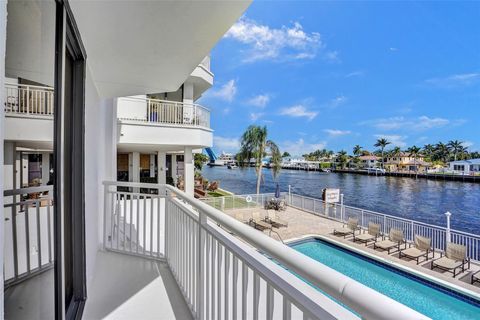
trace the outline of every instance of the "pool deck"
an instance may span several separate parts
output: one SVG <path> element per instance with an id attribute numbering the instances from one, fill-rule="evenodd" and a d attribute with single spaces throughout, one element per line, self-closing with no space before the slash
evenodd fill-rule
<path id="1" fill-rule="evenodd" d="M 453 278 L 453 273 L 444 272 L 439 269 L 430 270 L 432 258 L 417 265 L 416 261 L 405 258 L 399 259 L 399 252 L 389 254 L 385 251 L 377 250 L 373 250 L 373 243 L 367 245 L 359 243 L 354 243 L 352 237 L 348 237 L 345 239 L 341 236 L 333 235 L 333 229 L 342 227 L 342 223 L 290 207 L 284 211 L 276 212 L 277 216 L 288 223 L 288 227 L 274 228 L 278 235 L 267 230 L 263 231 L 274 239 L 280 241 L 278 234 L 285 243 L 295 239 L 299 239 L 310 236 L 324 236 L 358 249 L 362 251 L 387 260 L 387 261 L 407 267 L 438 279 L 471 291 L 480 296 L 480 283 L 470 284 L 471 276 L 476 271 L 480 270 L 480 264 L 471 262 L 471 268 Z M 259 212 L 260 216 L 264 216 L 266 212 L 263 208 L 250 208 L 244 209 L 225 210 L 225 213 L 233 217 L 242 221 L 248 221 L 252 216 L 252 212 Z M 435 253 L 435 258 L 440 257 L 440 253 Z"/>

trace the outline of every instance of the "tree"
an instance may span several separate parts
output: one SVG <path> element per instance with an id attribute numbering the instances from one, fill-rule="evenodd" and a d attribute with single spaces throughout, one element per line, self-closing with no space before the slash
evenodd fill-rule
<path id="1" fill-rule="evenodd" d="M 346 165 L 347 164 L 349 159 L 348 156 L 347 152 L 344 150 L 342 150 L 338 152 L 337 157 L 337 162 L 339 162 L 342 169 L 345 169 Z"/>
<path id="2" fill-rule="evenodd" d="M 414 157 L 414 161 L 415 171 L 416 173 L 418 171 L 417 166 L 417 158 L 421 150 L 422 149 L 418 147 L 414 145 L 414 146 L 411 147 L 407 149 L 407 151 L 409 155 L 409 157 Z"/>
<path id="3" fill-rule="evenodd" d="M 391 156 L 395 157 L 399 157 L 401 155 L 402 151 L 400 147 L 397 146 L 393 148 L 390 152 Z"/>
<path id="4" fill-rule="evenodd" d="M 286 151 L 282 154 L 282 158 L 289 157 L 291 156 L 289 152 Z"/>
<path id="5" fill-rule="evenodd" d="M 262 177 L 263 159 L 269 152 L 271 157 L 272 173 L 275 180 L 280 172 L 281 164 L 281 154 L 277 145 L 272 141 L 267 139 L 267 129 L 265 125 L 264 127 L 252 125 L 251 124 L 243 134 L 241 138 L 241 144 L 240 151 L 237 156 L 237 160 L 242 167 L 253 158 L 255 161 L 255 165 L 257 176 L 256 194 L 260 194 L 260 186 Z"/>
<path id="6" fill-rule="evenodd" d="M 423 147 L 423 151 L 425 155 L 430 161 L 434 160 L 435 148 L 436 147 L 431 144 L 427 144 Z"/>
<path id="7" fill-rule="evenodd" d="M 375 144 L 374 146 L 377 147 L 379 147 L 381 150 L 382 169 L 384 169 L 384 151 L 387 145 L 392 144 L 387 139 L 383 138 L 379 138 Z"/>
<path id="8" fill-rule="evenodd" d="M 195 154 L 194 155 L 194 167 L 199 171 L 201 171 L 203 167 L 203 164 L 208 161 L 208 157 L 205 155 L 201 153 L 197 153 Z"/>
<path id="9" fill-rule="evenodd" d="M 354 146 L 353 150 L 353 154 L 356 156 L 360 156 L 362 154 L 363 148 L 359 145 L 358 144 Z"/>
<path id="10" fill-rule="evenodd" d="M 447 162 L 447 159 L 449 155 L 449 149 L 447 145 L 441 142 L 440 142 L 435 145 L 435 150 L 434 154 L 436 159 L 441 161 L 445 163 Z"/>
<path id="11" fill-rule="evenodd" d="M 459 153 L 463 153 L 464 149 L 463 142 L 456 140 L 452 140 L 447 143 L 447 146 L 450 152 L 453 153 L 454 157 L 454 161 L 457 161 L 457 157 Z"/>

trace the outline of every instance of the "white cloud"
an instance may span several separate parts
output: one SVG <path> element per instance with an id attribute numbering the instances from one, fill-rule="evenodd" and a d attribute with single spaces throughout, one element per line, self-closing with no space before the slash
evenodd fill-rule
<path id="1" fill-rule="evenodd" d="M 249 48 L 245 54 L 244 62 L 250 62 L 268 59 L 311 59 L 315 57 L 318 50 L 322 45 L 320 34 L 316 32 L 309 33 L 304 31 L 302 25 L 295 21 L 292 26 L 288 27 L 284 26 L 280 28 L 271 28 L 246 17 L 242 17 L 237 23 L 235 23 L 225 35 L 225 38 L 233 39 L 245 45 Z"/>
<path id="2" fill-rule="evenodd" d="M 236 151 L 240 148 L 240 143 L 238 138 L 229 138 L 220 136 L 216 136 L 214 135 L 213 139 L 213 143 L 214 147 L 218 150 L 227 151 Z"/>
<path id="3" fill-rule="evenodd" d="M 258 120 L 258 119 L 264 115 L 264 113 L 250 113 L 250 117 L 251 121 L 255 121 L 254 122 Z"/>
<path id="4" fill-rule="evenodd" d="M 399 49 L 395 47 L 391 47 L 390 46 L 389 51 L 394 52 L 398 51 Z"/>
<path id="5" fill-rule="evenodd" d="M 236 82 L 233 78 L 226 83 L 219 88 L 219 89 L 207 91 L 206 96 L 209 96 L 217 98 L 228 102 L 232 102 L 237 92 L 237 89 Z"/>
<path id="6" fill-rule="evenodd" d="M 285 141 L 279 145 L 282 152 L 286 151 L 288 152 L 293 156 L 300 156 L 304 154 L 312 152 L 318 149 L 322 149 L 326 147 L 327 143 L 325 141 L 321 141 L 317 143 L 307 143 L 301 138 L 295 141 Z"/>
<path id="7" fill-rule="evenodd" d="M 377 129 L 382 130 L 410 130 L 421 131 L 444 127 L 453 122 L 445 118 L 435 117 L 422 116 L 414 118 L 406 118 L 402 116 L 395 117 L 378 119 L 376 119 L 362 122 L 361 124 L 366 125 L 370 125 Z M 455 120 L 456 124 L 459 120 Z"/>
<path id="8" fill-rule="evenodd" d="M 342 136 L 351 134 L 351 131 L 347 130 L 329 129 L 322 130 L 329 135 L 329 136 L 334 137 Z"/>
<path id="9" fill-rule="evenodd" d="M 340 62 L 339 53 L 338 51 L 329 51 L 325 53 L 324 57 L 327 61 L 332 62 Z"/>
<path id="10" fill-rule="evenodd" d="M 468 86 L 480 81 L 480 73 L 467 73 L 463 74 L 456 74 L 444 77 L 434 78 L 428 79 L 424 81 L 428 84 L 439 87 L 448 88 L 460 87 L 464 86 Z"/>
<path id="11" fill-rule="evenodd" d="M 364 71 L 360 70 L 356 70 L 356 71 L 351 72 L 345 75 L 345 78 L 358 77 L 363 76 L 365 74 Z"/>
<path id="12" fill-rule="evenodd" d="M 334 108 L 338 107 L 346 103 L 348 99 L 346 96 L 341 95 L 336 97 L 329 102 L 329 107 Z"/>
<path id="13" fill-rule="evenodd" d="M 391 145 L 398 147 L 403 148 L 407 146 L 407 144 L 405 140 L 407 139 L 407 136 L 397 135 L 392 135 L 378 134 L 374 136 L 376 137 L 374 138 L 381 139 L 379 138 L 384 138 L 391 142 Z"/>
<path id="14" fill-rule="evenodd" d="M 284 108 L 280 111 L 280 114 L 292 117 L 305 117 L 309 119 L 307 120 L 313 120 L 318 114 L 318 112 L 309 110 L 304 106 L 302 105 L 295 105 L 290 107 Z"/>
<path id="15" fill-rule="evenodd" d="M 270 95 L 266 94 L 261 94 L 254 97 L 247 101 L 248 104 L 258 107 L 263 108 L 269 103 L 270 99 Z"/>

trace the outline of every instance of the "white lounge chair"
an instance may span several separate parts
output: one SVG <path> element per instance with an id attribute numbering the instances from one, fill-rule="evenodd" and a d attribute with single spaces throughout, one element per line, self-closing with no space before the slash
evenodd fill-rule
<path id="1" fill-rule="evenodd" d="M 431 251 L 433 253 L 432 257 L 433 259 L 434 251 L 431 246 L 431 238 L 424 237 L 416 235 L 413 244 L 413 248 L 411 243 L 409 244 L 409 248 L 400 251 L 399 256 L 401 260 L 402 257 L 406 257 L 410 259 L 416 260 L 419 265 L 421 257 L 425 257 L 426 262 L 429 258 L 428 256 Z"/>
<path id="2" fill-rule="evenodd" d="M 467 255 L 467 250 L 466 246 L 449 242 L 448 241 L 446 249 L 445 255 L 441 251 L 441 257 L 437 259 L 432 261 L 431 269 L 438 268 L 448 272 L 453 272 L 453 277 L 456 277 L 458 275 L 457 270 L 461 268 L 462 272 L 466 271 L 465 270 L 465 265 L 468 264 L 468 268 L 470 268 L 470 260 Z"/>
<path id="3" fill-rule="evenodd" d="M 334 229 L 333 234 L 335 235 L 339 235 L 344 236 L 344 238 L 349 235 L 354 235 L 357 230 L 359 230 L 358 222 L 358 218 L 348 218 L 346 225 L 345 222 L 342 228 Z"/>
<path id="4" fill-rule="evenodd" d="M 272 224 L 273 227 L 278 227 L 276 228 L 282 227 L 286 227 L 288 226 L 288 222 L 279 218 L 276 214 L 275 211 L 271 211 L 267 210 L 267 216 L 265 217 L 265 221 L 268 223 Z"/>
<path id="5" fill-rule="evenodd" d="M 261 231 L 272 228 L 272 225 L 266 222 L 261 220 L 261 217 L 259 212 L 253 212 L 252 215 L 252 219 L 250 219 L 249 223 L 255 228 Z"/>
<path id="6" fill-rule="evenodd" d="M 391 253 L 390 250 L 394 249 L 398 249 L 395 251 L 400 251 L 400 247 L 402 243 L 405 243 L 405 249 L 406 247 L 406 243 L 404 237 L 403 231 L 399 229 L 391 228 L 390 231 L 388 239 L 385 239 L 379 242 L 375 242 L 374 245 L 374 249 L 379 248 L 383 250 L 387 250 L 389 255 Z"/>
<path id="7" fill-rule="evenodd" d="M 369 221 L 367 233 L 364 229 L 364 232 L 358 235 L 354 235 L 353 239 L 355 243 L 356 241 L 363 242 L 367 246 L 369 242 L 373 241 L 376 242 L 377 238 L 381 236 L 381 231 L 380 233 L 381 226 L 378 224 L 376 224 Z"/>
<path id="8" fill-rule="evenodd" d="M 480 271 L 477 271 L 477 272 L 473 274 L 471 280 L 471 284 L 475 284 L 473 283 L 478 282 L 480 283 Z"/>

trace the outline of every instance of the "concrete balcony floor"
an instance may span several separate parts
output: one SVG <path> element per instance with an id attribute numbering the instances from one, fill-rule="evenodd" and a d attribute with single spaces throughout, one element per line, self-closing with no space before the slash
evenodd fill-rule
<path id="1" fill-rule="evenodd" d="M 94 277 L 88 289 L 88 298 L 82 319 L 146 319 L 193 319 L 190 311 L 166 263 L 115 253 L 98 251 Z"/>

